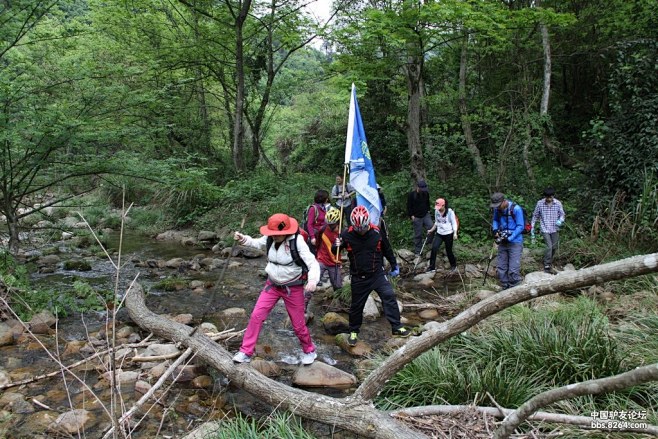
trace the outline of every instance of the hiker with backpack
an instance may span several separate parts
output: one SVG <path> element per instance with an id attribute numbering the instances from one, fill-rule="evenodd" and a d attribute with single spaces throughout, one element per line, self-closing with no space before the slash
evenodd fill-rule
<path id="1" fill-rule="evenodd" d="M 249 320 L 240 349 L 232 360 L 237 363 L 247 363 L 251 361 L 262 325 L 279 299 L 283 299 L 287 311 L 294 331 L 302 347 L 301 364 L 311 365 L 317 356 L 305 319 L 305 292 L 313 293 L 320 278 L 319 265 L 300 233 L 298 222 L 293 218 L 280 212 L 271 216 L 265 225 L 260 228 L 261 238 L 254 238 L 236 231 L 233 238 L 242 245 L 265 250 L 268 260 L 265 270 L 268 276 L 266 283 L 257 300 Z"/>
<path id="2" fill-rule="evenodd" d="M 322 228 L 317 237 L 318 247 L 316 258 L 319 264 L 321 277 L 326 272 L 329 280 L 334 291 L 343 287 L 341 267 L 341 259 L 339 251 L 334 245 L 336 240 L 340 234 L 339 225 L 340 215 L 340 211 L 333 206 L 327 212 L 325 218 L 327 225 Z"/>
<path id="3" fill-rule="evenodd" d="M 456 259 L 453 252 L 453 242 L 457 239 L 458 227 L 458 221 L 455 213 L 453 209 L 448 207 L 447 201 L 443 198 L 438 198 L 435 202 L 435 221 L 433 227 L 428 231 L 428 235 L 434 233 L 434 235 L 429 263 L 428 272 L 436 272 L 436 259 L 438 251 L 442 243 L 445 242 L 445 247 L 450 266 L 450 272 L 456 271 L 457 267 Z"/>
<path id="4" fill-rule="evenodd" d="M 423 240 L 423 231 L 431 228 L 433 224 L 430 212 L 430 200 L 427 183 L 422 179 L 417 181 L 415 189 L 409 192 L 407 199 L 407 213 L 412 222 L 414 237 L 414 253 L 418 256 L 421 252 L 427 239 Z"/>
<path id="5" fill-rule="evenodd" d="M 499 281 L 503 289 L 511 288 L 521 282 L 521 259 L 523 247 L 523 234 L 525 230 L 525 224 L 524 215 L 522 207 L 505 198 L 504 193 L 496 192 L 491 197 L 491 202 L 490 206 L 493 210 L 492 230 L 495 242 L 498 246 L 498 264 L 497 268 Z"/>
<path id="6" fill-rule="evenodd" d="M 336 176 L 335 183 L 331 190 L 331 198 L 335 203 L 338 210 L 343 209 L 343 215 L 346 220 L 349 220 L 352 208 L 353 198 L 356 192 L 353 186 L 348 181 L 343 189 L 343 178 L 340 176 Z"/>
<path id="7" fill-rule="evenodd" d="M 368 298 L 373 289 L 379 296 L 382 303 L 384 314 L 391 326 L 393 337 L 408 337 L 411 331 L 400 323 L 400 313 L 393 288 L 383 268 L 383 260 L 384 256 L 389 262 L 391 267 L 390 276 L 395 277 L 399 275 L 399 268 L 394 254 L 388 240 L 382 239 L 379 228 L 371 224 L 368 210 L 363 205 L 358 205 L 352 210 L 351 219 L 352 226 L 342 232 L 339 239 L 335 243 L 335 247 L 345 248 L 350 262 L 351 288 L 351 302 L 349 314 L 349 328 L 348 345 L 353 346 L 357 345 L 359 331 L 363 320 L 363 311 Z"/>
<path id="8" fill-rule="evenodd" d="M 309 240 L 308 245 L 311 251 L 315 255 L 317 252 L 317 235 L 321 228 L 326 224 L 325 220 L 326 210 L 326 204 L 329 198 L 329 193 L 325 190 L 319 190 L 315 192 L 314 203 L 306 209 L 303 227 L 304 227 L 309 236 Z"/>
<path id="9" fill-rule="evenodd" d="M 555 191 L 552 187 L 548 187 L 543 191 L 544 198 L 540 199 L 537 203 L 532 216 L 531 225 L 531 236 L 534 244 L 535 234 L 535 222 L 540 219 L 540 231 L 543 237 L 547 247 L 543 258 L 544 272 L 548 273 L 552 273 L 552 268 L 553 258 L 559 246 L 559 228 L 564 224 L 565 218 L 565 213 L 561 202 L 554 197 Z"/>

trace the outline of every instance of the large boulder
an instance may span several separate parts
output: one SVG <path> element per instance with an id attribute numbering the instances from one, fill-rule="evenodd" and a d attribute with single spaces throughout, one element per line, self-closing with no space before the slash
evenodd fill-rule
<path id="1" fill-rule="evenodd" d="M 29 323 L 30 330 L 36 334 L 46 334 L 50 332 L 50 328 L 54 327 L 57 321 L 56 317 L 48 310 L 44 310 L 39 313 L 33 316 Z"/>
<path id="2" fill-rule="evenodd" d="M 357 380 L 355 376 L 319 361 L 317 361 L 308 366 L 299 367 L 293 375 L 292 380 L 293 384 L 302 387 L 323 387 L 338 388 L 342 389 L 351 387 L 357 384 Z"/>
<path id="3" fill-rule="evenodd" d="M 334 312 L 327 312 L 323 317 L 321 321 L 324 329 L 327 334 L 334 335 L 347 332 L 349 331 L 349 323 L 347 319 L 338 314 Z"/>

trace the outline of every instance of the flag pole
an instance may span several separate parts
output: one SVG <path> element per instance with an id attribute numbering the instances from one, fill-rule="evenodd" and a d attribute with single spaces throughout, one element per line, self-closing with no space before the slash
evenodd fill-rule
<path id="1" fill-rule="evenodd" d="M 347 169 L 349 165 L 348 163 L 344 163 L 344 168 L 342 184 L 342 191 L 341 193 L 344 197 L 346 185 L 346 181 Z M 340 207 L 339 227 L 338 232 L 340 237 L 342 230 L 343 215 L 344 207 L 342 201 Z M 336 253 L 334 256 L 334 260 L 338 263 L 340 255 L 340 245 L 336 248 Z"/>

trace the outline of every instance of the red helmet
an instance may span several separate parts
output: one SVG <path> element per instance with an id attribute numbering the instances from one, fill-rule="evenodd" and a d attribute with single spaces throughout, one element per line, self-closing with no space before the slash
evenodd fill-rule
<path id="1" fill-rule="evenodd" d="M 367 209 L 361 205 L 357 205 L 352 211 L 350 217 L 351 222 L 354 227 L 356 231 L 365 231 L 369 229 L 370 225 L 369 213 Z"/>

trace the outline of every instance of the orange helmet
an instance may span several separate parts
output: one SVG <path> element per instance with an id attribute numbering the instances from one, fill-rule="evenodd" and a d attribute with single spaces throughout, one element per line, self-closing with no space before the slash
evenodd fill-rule
<path id="1" fill-rule="evenodd" d="M 352 211 L 350 217 L 351 222 L 354 227 L 356 231 L 367 231 L 370 226 L 369 211 L 363 206 L 358 204 Z"/>

